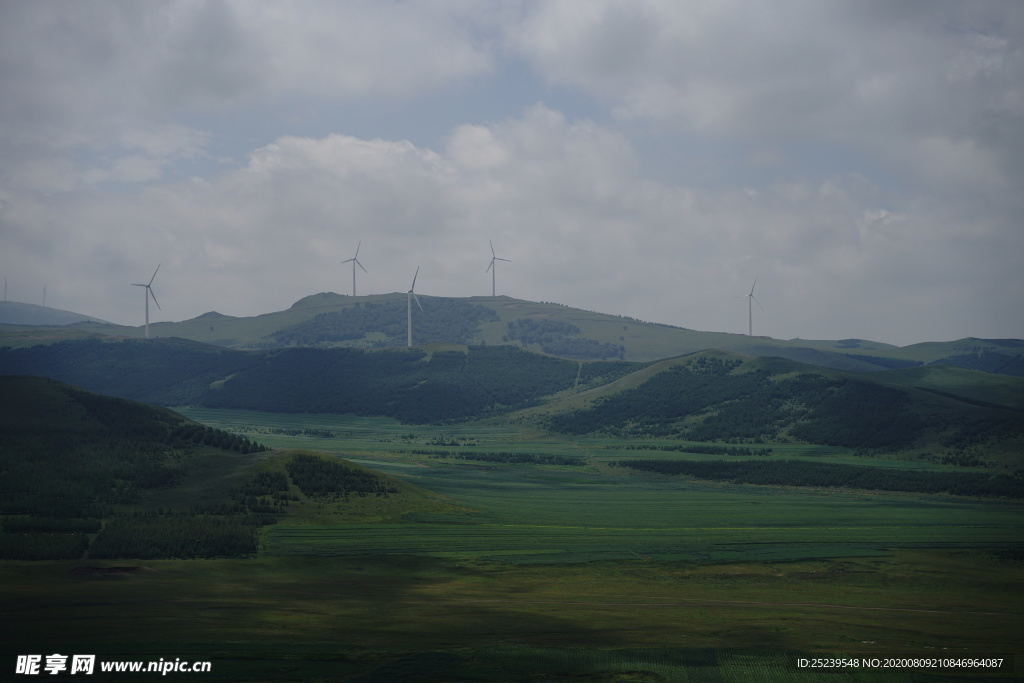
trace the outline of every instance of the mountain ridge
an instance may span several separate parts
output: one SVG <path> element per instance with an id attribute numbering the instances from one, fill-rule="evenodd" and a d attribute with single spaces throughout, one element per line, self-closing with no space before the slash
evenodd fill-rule
<path id="1" fill-rule="evenodd" d="M 938 363 L 1024 377 L 1024 340 L 968 338 L 943 342 L 924 342 L 903 347 L 861 339 L 826 340 L 782 339 L 722 332 L 710 332 L 573 308 L 555 303 L 526 301 L 505 296 L 449 298 L 424 295 L 419 298 L 425 309 L 413 313 L 414 344 L 445 342 L 472 345 L 511 345 L 542 350 L 551 355 L 576 359 L 613 359 L 648 362 L 713 348 L 760 356 L 777 356 L 821 366 L 857 372 L 870 372 Z M 177 337 L 227 348 L 252 349 L 287 347 L 317 347 L 385 348 L 406 346 L 406 294 L 400 292 L 355 297 L 324 292 L 303 297 L 286 310 L 239 318 L 212 311 L 182 322 L 151 322 L 151 335 L 159 337 Z M 0 346 L 20 347 L 94 335 L 118 338 L 142 338 L 144 328 L 78 321 L 63 327 L 0 326 Z"/>

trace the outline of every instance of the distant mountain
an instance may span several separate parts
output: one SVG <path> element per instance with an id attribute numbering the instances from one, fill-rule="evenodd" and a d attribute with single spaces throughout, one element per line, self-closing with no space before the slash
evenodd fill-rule
<path id="1" fill-rule="evenodd" d="M 572 308 L 558 304 L 499 297 L 446 298 L 422 296 L 423 311 L 413 311 L 414 344 L 452 343 L 473 346 L 514 345 L 573 360 L 621 360 L 647 362 L 708 349 L 719 349 L 753 356 L 786 358 L 823 367 L 856 372 L 869 372 L 911 368 L 929 364 L 941 364 L 1024 377 L 1024 341 L 969 338 L 951 342 L 932 342 L 902 347 L 861 339 L 826 340 L 778 339 L 717 332 L 706 332 Z M 405 293 L 351 297 L 327 292 L 305 297 L 286 310 L 250 317 L 231 317 L 213 311 L 187 321 L 151 323 L 151 335 L 187 339 L 233 349 L 312 348 L 380 349 L 406 346 L 406 297 Z M 0 330 L 0 345 L 24 346 L 98 334 L 122 337 L 143 337 L 143 328 L 79 322 L 59 331 Z"/>
<path id="2" fill-rule="evenodd" d="M 9 301 L 1 301 L 0 306 L 0 324 L 37 326 L 68 325 L 81 322 L 90 322 L 109 326 L 107 322 L 94 316 L 32 304 Z"/>

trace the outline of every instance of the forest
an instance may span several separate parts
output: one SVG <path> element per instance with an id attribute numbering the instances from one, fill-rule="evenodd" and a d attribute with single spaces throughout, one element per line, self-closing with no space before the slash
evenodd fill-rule
<path id="1" fill-rule="evenodd" d="M 512 346 L 471 346 L 465 351 L 438 352 L 429 357 L 420 349 L 363 350 L 347 348 L 293 348 L 254 352 L 233 351 L 199 344 L 133 340 L 109 343 L 85 340 L 29 348 L 0 350 L 0 374 L 36 374 L 71 383 L 88 390 L 163 405 L 196 405 L 214 408 L 235 408 L 288 413 L 344 413 L 391 416 L 408 423 L 439 423 L 485 416 L 535 404 L 541 397 L 572 386 L 579 376 L 590 382 L 610 381 L 640 364 L 599 363 L 592 369 L 575 361 L 541 355 Z"/>
<path id="2" fill-rule="evenodd" d="M 442 423 L 468 419 L 533 405 L 540 397 L 572 386 L 578 373 L 578 363 L 531 353 L 509 346 L 494 347 L 472 346 L 466 351 L 435 352 L 428 362 L 420 350 L 366 352 L 350 349 L 293 349 L 269 354 L 264 364 L 227 380 L 219 390 L 209 393 L 202 405 L 213 408 L 236 408 L 286 413 L 343 413 L 390 416 L 407 423 Z"/>
<path id="3" fill-rule="evenodd" d="M 731 440 L 758 443 L 776 439 L 783 435 L 809 442 L 853 448 L 901 448 L 910 446 L 927 425 L 910 407 L 911 401 L 903 391 L 871 382 L 809 374 L 780 378 L 766 368 L 745 372 L 733 372 L 742 361 L 701 356 L 656 375 L 642 385 L 607 397 L 589 408 L 556 415 L 547 422 L 554 431 L 575 434 L 600 432 L 623 436 L 671 437 L 697 441 Z"/>

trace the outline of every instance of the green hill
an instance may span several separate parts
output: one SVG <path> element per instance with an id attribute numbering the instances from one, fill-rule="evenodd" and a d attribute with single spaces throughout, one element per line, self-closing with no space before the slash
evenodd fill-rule
<path id="1" fill-rule="evenodd" d="M 261 527 L 285 519 L 291 524 L 355 521 L 394 521 L 409 513 L 456 509 L 440 498 L 394 478 L 330 456 L 299 451 L 271 452 L 246 438 L 195 423 L 170 410 L 91 393 L 49 379 L 21 376 L 0 376 L 0 559 L 128 558 L 248 557 L 257 553 Z"/>
<path id="2" fill-rule="evenodd" d="M 343 413 L 391 416 L 410 423 L 435 423 L 483 417 L 536 404 L 544 397 L 583 384 L 588 386 L 615 378 L 641 366 L 627 363 L 582 363 L 526 351 L 513 346 L 462 346 L 442 345 L 424 348 L 379 350 L 290 348 L 264 351 L 238 351 L 176 339 L 105 341 L 89 339 L 15 349 L 0 349 L 0 374 L 33 374 L 75 384 L 89 390 L 164 405 L 192 405 L 292 413 Z"/>
<path id="3" fill-rule="evenodd" d="M 414 344 L 454 343 L 472 346 L 512 344 L 575 360 L 616 359 L 647 362 L 713 348 L 756 356 L 774 356 L 831 368 L 859 372 L 908 368 L 926 364 L 944 364 L 1016 376 L 1024 376 L 1024 343 L 1020 340 L 987 340 L 971 338 L 949 342 L 932 342 L 902 347 L 860 339 L 826 340 L 779 339 L 695 330 L 572 308 L 555 303 L 533 302 L 501 296 L 457 298 L 421 296 L 424 311 L 414 311 Z M 400 293 L 352 297 L 327 292 L 304 297 L 286 310 L 249 317 L 233 317 L 212 311 L 187 321 L 151 323 L 151 334 L 161 337 L 175 337 L 233 349 L 265 349 L 285 347 L 333 348 L 381 348 L 405 346 L 406 327 L 406 294 Z M 81 322 L 61 327 L 33 327 L 29 325 L 0 325 L 0 346 L 20 347 L 94 335 L 123 338 L 143 338 L 143 328 Z"/>
<path id="4" fill-rule="evenodd" d="M 716 351 L 699 353 L 655 364 L 616 382 L 524 412 L 520 416 L 552 430 L 570 434 L 606 434 L 618 437 L 651 437 L 738 444 L 809 443 L 855 449 L 866 454 L 908 452 L 950 464 L 1019 466 L 1021 448 L 1024 444 L 1024 413 L 1017 407 L 1024 384 L 1014 379 L 954 368 L 929 368 L 861 374 L 830 370 L 777 358 L 757 358 Z M 977 400 L 994 386 L 1000 390 L 994 396 L 1005 405 Z"/>
<path id="5" fill-rule="evenodd" d="M 808 443 L 853 449 L 866 453 L 910 452 L 951 464 L 973 465 L 1017 462 L 1022 431 L 1024 379 L 947 366 L 855 373 L 774 357 L 752 357 L 716 349 L 647 364 L 616 361 L 573 361 L 509 346 L 435 345 L 411 349 L 292 348 L 261 351 L 239 351 L 176 339 L 104 341 L 91 339 L 0 351 L 0 374 L 34 374 L 74 383 L 86 389 L 158 404 L 253 410 L 269 413 L 314 413 L 393 417 L 407 424 L 440 424 L 505 416 L 534 421 L 538 427 L 571 434 L 605 433 L 617 436 L 669 438 L 703 442 L 754 443 Z"/>

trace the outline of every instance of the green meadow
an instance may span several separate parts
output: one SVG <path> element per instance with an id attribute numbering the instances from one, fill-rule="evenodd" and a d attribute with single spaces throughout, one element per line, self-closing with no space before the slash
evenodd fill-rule
<path id="1" fill-rule="evenodd" d="M 837 489 L 738 485 L 641 472 L 609 464 L 627 458 L 756 460 L 781 457 L 882 467 L 955 471 L 930 462 L 863 458 L 839 447 L 775 444 L 771 456 L 723 456 L 631 449 L 627 446 L 680 443 L 557 436 L 506 420 L 437 426 L 404 425 L 392 419 L 184 408 L 185 416 L 276 448 L 324 451 L 389 475 L 432 494 L 413 504 L 384 499 L 302 499 L 260 532 L 260 552 L 251 559 L 0 562 L 0 601 L 7 622 L 18 626 L 3 648 L 7 654 L 92 653 L 111 659 L 179 658 L 214 662 L 205 680 L 498 681 L 959 681 L 978 676 L 955 670 L 799 670 L 794 663 L 801 656 L 1007 655 L 1008 667 L 986 676 L 1004 679 L 1022 675 L 1024 644 L 1024 503 L 1011 500 Z M 580 465 L 513 464 L 452 454 L 500 455 L 508 452 L 581 457 Z M 283 468 L 279 455 L 249 455 L 244 467 Z M 228 482 L 239 475 L 228 460 L 210 475 Z M 159 506 L 173 506 L 173 494 L 159 494 Z M 182 494 L 199 499 L 202 494 L 185 486 Z"/>

